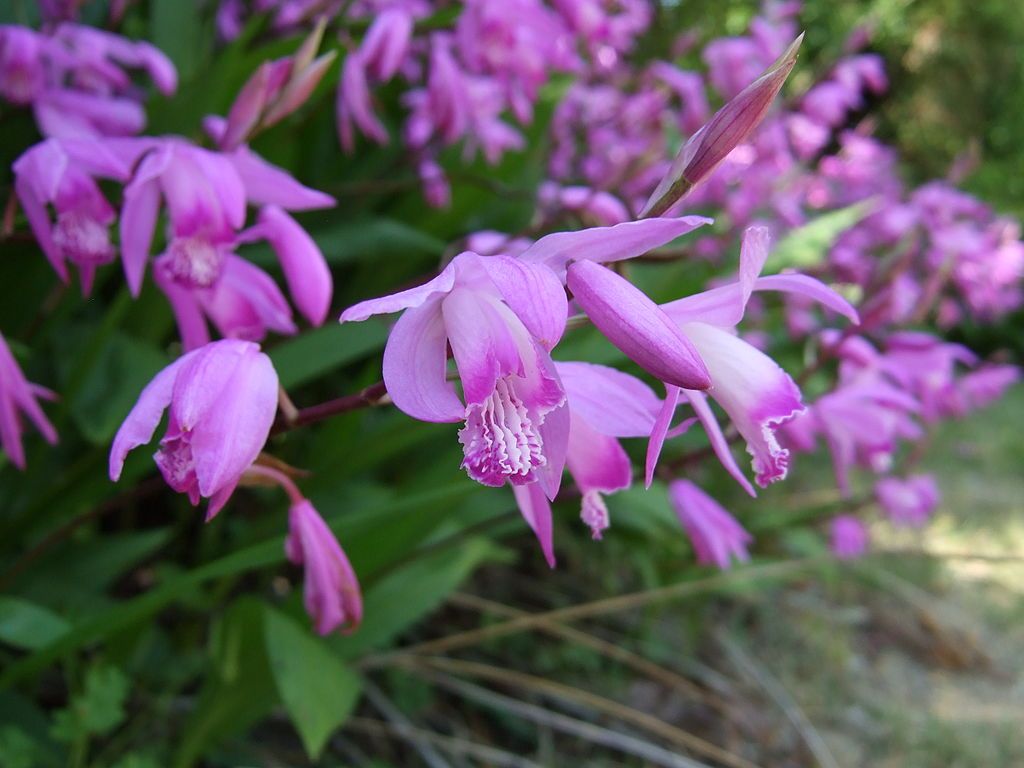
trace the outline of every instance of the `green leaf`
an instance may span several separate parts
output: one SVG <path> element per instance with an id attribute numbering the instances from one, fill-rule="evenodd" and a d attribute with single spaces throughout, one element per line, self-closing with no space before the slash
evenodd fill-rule
<path id="1" fill-rule="evenodd" d="M 262 629 L 263 604 L 255 598 L 245 597 L 232 604 L 212 632 L 212 664 L 196 706 L 183 731 L 184 736 L 175 760 L 176 766 L 191 766 L 213 744 L 222 742 L 268 713 L 277 700 L 267 658 Z"/>
<path id="2" fill-rule="evenodd" d="M 13 726 L 5 726 L 0 729 L 0 764 L 6 768 L 31 768 L 38 764 L 39 750 L 37 743 L 22 731 Z"/>
<path id="3" fill-rule="evenodd" d="M 106 446 L 146 385 L 167 363 L 165 356 L 153 346 L 144 344 L 120 332 L 116 332 L 105 343 L 89 369 L 69 405 L 72 417 L 88 441 Z"/>
<path id="4" fill-rule="evenodd" d="M 0 597 L 0 640 L 21 649 L 35 650 L 45 646 L 54 641 L 66 632 L 71 626 L 63 618 L 44 608 L 22 599 L 11 597 Z"/>
<path id="5" fill-rule="evenodd" d="M 316 638 L 286 615 L 268 608 L 264 614 L 264 628 L 267 653 L 278 692 L 302 740 L 307 753 L 312 760 L 317 759 L 329 737 L 349 716 L 357 703 L 361 689 L 361 679 L 344 664 L 320 639 Z"/>
<path id="6" fill-rule="evenodd" d="M 326 326 L 310 331 L 276 346 L 268 352 L 279 375 L 281 385 L 286 388 L 302 385 L 380 348 L 386 340 L 388 332 L 385 325 L 377 323 L 352 323 L 343 325 L 330 322 Z"/>
<path id="7" fill-rule="evenodd" d="M 390 573 L 366 592 L 364 603 L 364 623 L 351 635 L 337 638 L 332 641 L 344 658 L 355 658 L 366 651 L 386 645 L 398 635 L 437 608 L 479 564 L 497 555 L 493 543 L 483 538 L 467 539 L 456 551 L 442 550 L 428 556 L 415 559 L 409 564 Z"/>
<path id="8" fill-rule="evenodd" d="M 39 560 L 24 580 L 23 594 L 60 610 L 73 620 L 85 615 L 98 604 L 103 605 L 107 599 L 103 593 L 116 579 L 137 563 L 150 555 L 165 544 L 171 532 L 170 527 L 122 534 L 110 533 L 82 542 L 70 541 L 56 547 Z"/>
<path id="9" fill-rule="evenodd" d="M 831 246 L 842 233 L 853 226 L 875 209 L 878 202 L 872 198 L 847 207 L 821 215 L 808 223 L 791 231 L 777 243 L 768 258 L 764 270 L 766 274 L 774 273 L 786 268 L 805 269 L 821 265 L 824 261 Z"/>
<path id="10" fill-rule="evenodd" d="M 230 554 L 176 577 L 140 596 L 121 603 L 106 611 L 75 624 L 71 630 L 29 656 L 7 666 L 0 675 L 0 690 L 41 670 L 66 655 L 148 619 L 166 606 L 192 593 L 195 588 L 207 581 L 279 564 L 284 560 L 282 537 L 275 538 Z M 345 528 L 352 533 L 338 536 L 348 548 L 358 549 L 360 540 L 366 541 L 368 537 L 380 537 L 381 530 L 387 530 L 387 520 L 408 514 L 410 510 L 422 510 L 426 504 L 442 505 L 464 497 L 466 493 L 478 491 L 479 487 L 465 481 L 447 486 L 408 494 L 399 500 L 388 500 L 379 506 L 365 508 L 351 521 L 351 528 L 346 528 L 349 521 L 331 526 L 337 532 Z"/>
<path id="11" fill-rule="evenodd" d="M 177 68 L 180 80 L 185 81 L 189 79 L 196 73 L 205 53 L 204 49 L 210 42 L 209 26 L 202 23 L 200 4 L 199 0 L 153 0 L 150 5 L 150 40 L 171 59 Z"/>
<path id="12" fill-rule="evenodd" d="M 130 688 L 129 681 L 119 669 L 106 665 L 90 667 L 87 673 L 83 693 L 71 697 L 70 706 L 56 713 L 52 733 L 55 738 L 68 742 L 74 742 L 83 735 L 102 735 L 112 730 L 122 722 L 125 716 L 124 703 Z"/>

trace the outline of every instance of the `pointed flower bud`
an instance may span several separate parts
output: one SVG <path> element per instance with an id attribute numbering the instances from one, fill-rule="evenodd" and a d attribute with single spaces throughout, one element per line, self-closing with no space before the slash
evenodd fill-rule
<path id="1" fill-rule="evenodd" d="M 289 509 L 289 534 L 285 543 L 286 554 L 292 562 L 303 565 L 305 572 L 304 601 L 307 612 L 313 618 L 319 634 L 326 635 L 338 628 L 344 633 L 352 632 L 361 622 L 363 609 L 360 587 L 353 569 L 333 533 L 308 500 L 302 498 Z"/>
<path id="2" fill-rule="evenodd" d="M 242 88 L 231 107 L 223 131 L 217 140 L 221 150 L 232 150 L 244 143 L 259 130 L 276 124 L 304 104 L 337 55 L 332 51 L 318 58 L 314 57 L 322 39 L 325 20 L 321 20 L 293 56 L 271 61 L 264 61 Z"/>
<path id="3" fill-rule="evenodd" d="M 708 177 L 736 146 L 743 142 L 761 122 L 795 64 L 798 50 L 803 38 L 802 33 L 766 72 L 728 102 L 695 134 L 685 144 L 674 161 L 669 171 L 656 188 L 641 213 L 641 217 L 659 217 L 698 184 Z"/>

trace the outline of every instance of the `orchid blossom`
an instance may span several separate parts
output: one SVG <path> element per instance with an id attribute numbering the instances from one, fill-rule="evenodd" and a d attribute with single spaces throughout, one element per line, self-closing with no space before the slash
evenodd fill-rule
<path id="1" fill-rule="evenodd" d="M 38 399 L 53 400 L 57 396 L 48 389 L 27 381 L 5 340 L 0 333 L 0 446 L 14 465 L 21 469 L 25 469 L 26 461 L 21 436 L 23 429 L 21 414 L 27 417 L 46 441 L 52 445 L 57 443 L 57 433 L 38 403 Z"/>
<path id="2" fill-rule="evenodd" d="M 227 502 L 245 471 L 256 459 L 267 438 L 276 413 L 278 394 L 278 378 L 270 360 L 255 343 L 236 340 L 220 340 L 185 354 L 160 372 L 143 391 L 114 438 L 110 454 L 109 473 L 113 482 L 119 480 L 128 452 L 151 440 L 165 410 L 169 409 L 168 426 L 154 459 L 168 485 L 175 491 L 186 494 L 193 505 L 199 504 L 200 497 L 210 498 L 207 519 L 212 518 Z"/>

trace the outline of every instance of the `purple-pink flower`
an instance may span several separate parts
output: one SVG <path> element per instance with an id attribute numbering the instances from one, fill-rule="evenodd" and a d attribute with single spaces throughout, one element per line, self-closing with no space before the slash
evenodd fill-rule
<path id="1" fill-rule="evenodd" d="M 79 268 L 83 294 L 89 294 L 96 268 L 115 259 L 116 251 L 110 239 L 110 226 L 116 218 L 116 213 L 97 184 L 97 178 L 124 182 L 130 175 L 130 166 L 105 144 L 90 139 L 48 139 L 32 147 L 19 157 L 13 165 L 17 195 L 40 248 L 60 278 L 66 282 L 68 278 L 66 263 L 70 262 Z"/>
<path id="2" fill-rule="evenodd" d="M 317 632 L 323 636 L 337 629 L 345 633 L 354 631 L 362 621 L 363 610 L 361 592 L 357 578 L 344 552 L 333 533 L 308 499 L 294 500 L 289 512 L 289 533 L 285 543 L 285 549 L 288 559 L 305 568 L 304 602 L 307 613 L 314 619 Z"/>
<path id="3" fill-rule="evenodd" d="M 563 390 L 549 353 L 561 337 L 567 318 L 566 296 L 560 282 L 549 268 L 504 256 L 483 257 L 467 251 L 455 257 L 440 275 L 422 286 L 355 305 L 341 315 L 342 322 L 405 310 L 390 334 L 383 358 L 383 378 L 394 404 L 412 417 L 431 422 L 466 422 L 458 434 L 466 455 L 462 466 L 472 478 L 488 486 L 523 485 L 539 480 L 550 499 L 557 492 L 568 438 L 568 421 Z M 465 400 L 464 406 L 447 376 L 447 348 L 450 343 Z"/>
<path id="4" fill-rule="evenodd" d="M 869 544 L 869 535 L 866 526 L 858 517 L 851 515 L 841 515 L 834 518 L 830 525 L 830 548 L 837 558 L 845 560 L 856 559 L 864 555 L 867 551 Z"/>
<path id="5" fill-rule="evenodd" d="M 590 528 L 592 537 L 598 541 L 611 523 L 603 496 L 629 487 L 632 479 L 631 461 L 617 439 L 625 437 L 645 437 L 649 434 L 661 403 L 649 386 L 634 377 L 610 367 L 584 362 L 557 362 L 555 366 L 566 392 L 570 419 L 569 434 L 565 464 L 581 496 L 581 520 Z M 537 537 L 549 565 L 555 565 L 552 536 L 552 513 L 548 497 L 539 483 L 512 486 L 520 510 Z"/>
<path id="6" fill-rule="evenodd" d="M 905 478 L 887 477 L 880 480 L 875 484 L 875 496 L 883 510 L 894 524 L 912 527 L 920 527 L 927 523 L 940 502 L 941 496 L 936 480 L 932 475 L 913 475 Z"/>
<path id="7" fill-rule="evenodd" d="M 62 23 L 49 33 L 40 33 L 24 27 L 0 24 L 0 96 L 16 105 L 32 106 L 40 132 L 49 137 L 75 137 L 124 136 L 139 133 L 145 125 L 145 112 L 135 97 L 132 81 L 126 69 L 144 69 L 160 91 L 166 95 L 173 93 L 178 85 L 176 72 L 168 57 L 148 43 L 132 41 L 112 33 L 82 25 Z"/>
<path id="8" fill-rule="evenodd" d="M 783 274 L 761 277 L 760 273 L 769 253 L 769 236 L 766 229 L 754 227 L 745 233 L 741 250 L 738 281 L 663 305 L 661 310 L 693 345 L 708 371 L 710 384 L 706 391 L 726 412 L 746 443 L 757 483 L 763 487 L 786 477 L 790 453 L 777 441 L 776 430 L 803 410 L 799 388 L 778 364 L 758 349 L 735 335 L 735 327 L 742 319 L 753 291 L 779 291 L 806 296 L 857 323 L 857 313 L 848 302 L 819 281 L 801 274 Z M 727 469 L 752 496 L 752 488 L 736 465 L 703 393 L 693 391 L 693 387 L 682 387 L 682 393 L 689 401 L 707 432 L 717 455 Z M 669 383 L 663 412 L 651 437 L 647 463 L 647 479 L 650 483 L 661 446 L 680 395 L 680 388 Z"/>
<path id="9" fill-rule="evenodd" d="M 146 387 L 114 438 L 109 461 L 110 478 L 115 481 L 120 477 L 126 457 L 131 450 L 150 441 L 165 411 L 169 411 L 167 429 L 154 459 L 168 485 L 177 492 L 187 494 L 194 506 L 202 497 L 210 499 L 207 517 L 212 517 L 224 506 L 245 471 L 255 460 L 266 441 L 276 413 L 278 397 L 278 378 L 270 360 L 255 343 L 236 340 L 221 340 L 187 353 L 161 371 Z"/>
<path id="10" fill-rule="evenodd" d="M 681 523 L 692 543 L 699 563 L 703 565 L 714 565 L 722 570 L 730 569 L 733 560 L 744 563 L 749 560 L 748 546 L 754 539 L 721 505 L 693 483 L 687 480 L 676 480 L 669 485 L 669 498 Z"/>
<path id="11" fill-rule="evenodd" d="M 51 445 L 57 443 L 57 433 L 36 400 L 40 399 L 53 400 L 57 396 L 47 389 L 27 381 L 5 340 L 0 333 L 0 446 L 14 465 L 21 469 L 25 468 L 25 455 L 21 437 L 23 429 L 22 415 L 28 418 L 40 433 Z"/>

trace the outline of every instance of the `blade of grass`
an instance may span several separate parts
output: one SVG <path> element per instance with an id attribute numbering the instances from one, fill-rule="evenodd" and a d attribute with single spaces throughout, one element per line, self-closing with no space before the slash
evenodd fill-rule
<path id="1" fill-rule="evenodd" d="M 813 724 L 781 682 L 772 675 L 769 670 L 759 663 L 738 644 L 723 632 L 718 631 L 716 638 L 738 670 L 754 681 L 782 711 L 804 741 L 820 768 L 840 768 L 827 745 Z"/>
<path id="2" fill-rule="evenodd" d="M 681 693 L 709 703 L 720 712 L 724 711 L 726 705 L 716 696 L 675 672 L 625 648 L 569 626 L 554 622 L 546 622 L 537 626 L 538 630 L 571 643 L 575 643 L 596 651 L 602 655 Z M 686 746 L 695 752 L 734 768 L 757 768 L 754 764 L 694 735 L 678 729 L 687 739 Z M 526 617 L 526 612 L 479 597 L 458 592 L 449 599 L 451 604 L 475 610 L 491 612 L 507 618 Z"/>
<path id="3" fill-rule="evenodd" d="M 413 667 L 412 671 L 453 693 L 491 709 L 514 715 L 521 718 L 585 740 L 592 744 L 606 747 L 641 759 L 664 768 L 711 768 L 705 764 L 673 753 L 661 747 L 630 735 L 621 733 L 494 692 L 446 674 Z"/>
<path id="4" fill-rule="evenodd" d="M 565 608 L 527 615 L 494 625 L 466 631 L 411 646 L 399 652 L 426 654 L 440 653 L 478 644 L 485 641 L 536 628 L 541 625 L 552 622 L 566 623 L 588 618 L 630 610 L 666 601 L 685 598 L 729 588 L 752 581 L 760 585 L 777 580 L 785 580 L 814 566 L 830 562 L 831 555 L 818 556 L 743 567 L 704 578 L 585 603 Z"/>

